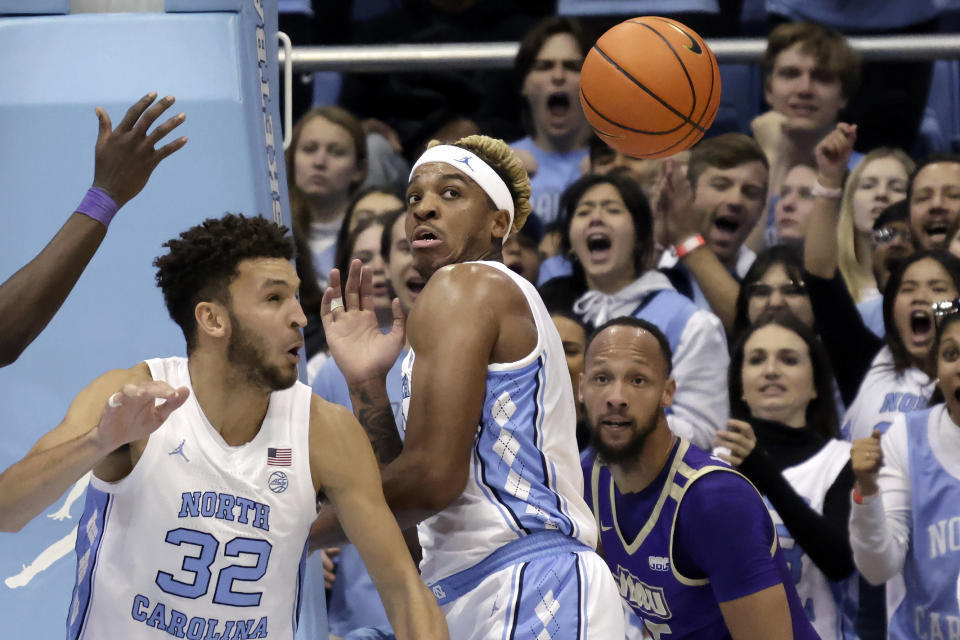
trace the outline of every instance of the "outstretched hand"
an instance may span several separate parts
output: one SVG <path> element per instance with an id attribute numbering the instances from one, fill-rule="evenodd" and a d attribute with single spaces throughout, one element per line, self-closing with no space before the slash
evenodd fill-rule
<path id="1" fill-rule="evenodd" d="M 324 293 L 321 304 L 321 318 L 330 352 L 349 386 L 384 377 L 394 364 L 405 343 L 405 318 L 398 299 L 394 298 L 392 302 L 393 320 L 391 331 L 385 335 L 381 330 L 374 309 L 371 271 L 363 269 L 361 260 L 352 260 L 346 283 L 341 292 L 341 276 L 338 269 L 333 269 L 330 274 L 330 285 Z"/>
<path id="2" fill-rule="evenodd" d="M 187 387 L 174 388 L 164 381 L 148 381 L 138 384 L 125 384 L 122 390 L 112 395 L 109 399 L 98 426 L 98 435 L 105 447 L 111 451 L 125 444 L 145 438 L 158 429 L 174 410 L 183 405 L 190 393 Z M 157 405 L 157 400 L 164 401 Z"/>
<path id="3" fill-rule="evenodd" d="M 95 172 L 93 185 L 103 190 L 121 207 L 141 191 L 155 168 L 162 160 L 186 145 L 187 138 L 182 136 L 158 149 L 154 148 L 157 143 L 185 120 L 185 113 L 177 114 L 155 128 L 151 133 L 147 131 L 161 114 L 175 102 L 174 96 L 167 96 L 155 102 L 157 94 L 151 91 L 130 108 L 114 130 L 109 116 L 103 108 L 97 106 L 96 113 L 99 123 L 99 130 L 95 151 Z"/>
<path id="4" fill-rule="evenodd" d="M 841 122 L 817 145 L 814 152 L 818 169 L 818 179 L 825 188 L 842 188 L 847 167 L 856 139 L 857 126 Z"/>

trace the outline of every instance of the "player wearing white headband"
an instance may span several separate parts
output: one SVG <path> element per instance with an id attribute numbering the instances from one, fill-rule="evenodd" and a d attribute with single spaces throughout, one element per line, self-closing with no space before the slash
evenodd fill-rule
<path id="1" fill-rule="evenodd" d="M 395 303 L 397 322 L 388 336 L 378 330 L 369 295 L 370 280 L 354 262 L 344 289 L 343 305 L 330 303 L 340 296 L 340 274 L 333 272 L 321 313 L 331 351 L 349 383 L 354 409 L 381 455 L 384 494 L 400 521 L 417 522 L 423 554 L 421 572 L 446 614 L 452 638 L 460 640 L 624 638 L 620 596 L 608 568 L 594 551 L 598 531 L 584 500 L 576 443 L 574 402 L 561 340 L 534 286 L 501 264 L 502 238 L 520 228 L 529 214 L 529 179 L 507 144 L 484 136 L 469 136 L 451 145 L 431 146 L 414 166 L 408 186 L 406 228 L 417 270 L 428 279 L 406 322 L 411 350 L 403 366 L 403 440 L 401 444 L 385 390 L 385 375 L 404 342 L 402 315 Z M 318 542 L 329 542 L 338 533 L 331 515 L 322 513 L 313 530 Z"/>

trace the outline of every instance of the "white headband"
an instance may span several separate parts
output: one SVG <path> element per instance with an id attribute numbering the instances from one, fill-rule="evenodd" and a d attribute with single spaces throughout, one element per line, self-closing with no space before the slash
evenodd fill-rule
<path id="1" fill-rule="evenodd" d="M 451 145 L 437 145 L 424 152 L 412 167 L 408 181 L 413 179 L 413 174 L 420 165 L 428 163 L 439 162 L 447 164 L 461 171 L 470 177 L 491 199 L 497 208 L 509 211 L 509 224 L 503 239 L 504 243 L 511 232 L 515 215 L 513 200 L 506 184 L 500 176 L 485 162 L 475 154 L 465 149 Z"/>

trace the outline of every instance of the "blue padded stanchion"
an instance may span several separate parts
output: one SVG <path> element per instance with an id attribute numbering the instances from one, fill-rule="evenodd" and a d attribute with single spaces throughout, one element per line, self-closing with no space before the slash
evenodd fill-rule
<path id="1" fill-rule="evenodd" d="M 168 0 L 163 13 L 47 15 L 9 15 L 28 13 L 63 14 L 69 0 L 0 0 L 0 58 L 9 71 L 0 75 L 0 163 L 4 196 L 0 201 L 3 226 L 0 255 L 0 282 L 7 278 L 39 252 L 69 216 L 92 182 L 97 124 L 94 107 L 103 106 L 117 125 L 128 107 L 151 89 L 178 99 L 168 116 L 183 111 L 188 119 L 167 140 L 186 134 L 189 144 L 160 165 L 143 191 L 117 214 L 100 249 L 59 313 L 16 363 L 0 370 L 0 404 L 3 408 L 0 470 L 23 456 L 39 437 L 60 423 L 72 399 L 87 383 L 110 369 L 131 366 L 148 357 L 185 354 L 185 345 L 178 328 L 169 318 L 154 280 L 153 258 L 162 252 L 160 244 L 200 221 L 230 211 L 264 215 L 289 223 L 278 99 L 276 0 Z M 63 638 L 77 565 L 73 542 L 84 502 L 82 481 L 17 534 L 0 534 L 0 627 L 4 638 Z"/>

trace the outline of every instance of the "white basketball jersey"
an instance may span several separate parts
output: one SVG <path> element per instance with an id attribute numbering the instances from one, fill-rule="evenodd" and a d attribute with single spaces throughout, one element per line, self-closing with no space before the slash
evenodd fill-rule
<path id="1" fill-rule="evenodd" d="M 525 295 L 536 324 L 538 342 L 532 352 L 518 362 L 488 365 L 482 414 L 471 456 L 469 476 L 463 494 L 448 507 L 419 525 L 419 538 L 423 549 L 422 576 L 428 584 L 474 565 L 500 547 L 524 535 L 543 530 L 559 531 L 595 549 L 597 537 L 596 525 L 583 498 L 583 482 L 576 441 L 576 418 L 572 387 L 560 337 L 536 289 L 530 283 L 498 262 L 477 262 L 508 275 Z M 403 364 L 403 418 L 406 423 L 415 353 L 411 350 Z"/>
<path id="2" fill-rule="evenodd" d="M 896 415 L 925 408 L 934 389 L 935 385 L 924 372 L 912 366 L 898 374 L 894 369 L 893 356 L 888 346 L 884 346 L 878 353 L 862 382 L 855 398 L 844 416 L 842 431 L 844 438 L 851 441 L 869 437 L 875 429 L 886 433 Z"/>
<path id="3" fill-rule="evenodd" d="M 781 548 L 795 582 L 797 592 L 804 609 L 819 636 L 825 640 L 843 637 L 837 601 L 831 584 L 823 573 L 796 542 L 773 507 L 767 502 L 771 516 L 776 526 Z M 850 459 L 850 443 L 832 438 L 814 455 L 798 465 L 784 469 L 782 475 L 800 497 L 804 498 L 812 509 L 822 515 L 826 494 Z"/>
<path id="4" fill-rule="evenodd" d="M 195 398 L 185 358 L 166 358 L 147 361 L 153 379 L 191 388 L 191 395 L 149 439 L 142 456 L 128 476 L 114 484 L 92 477 L 77 539 L 77 582 L 68 616 L 68 638 L 158 640 L 169 637 L 292 639 L 296 624 L 302 566 L 309 527 L 316 516 L 316 502 L 309 461 L 310 388 L 300 384 L 272 394 L 260 431 L 247 445 L 229 446 L 208 422 Z"/>

